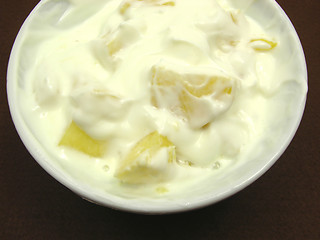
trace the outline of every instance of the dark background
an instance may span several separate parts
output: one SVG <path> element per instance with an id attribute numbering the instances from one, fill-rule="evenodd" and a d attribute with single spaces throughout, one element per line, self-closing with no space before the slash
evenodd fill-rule
<path id="1" fill-rule="evenodd" d="M 320 91 L 320 40 L 319 36 L 320 24 L 320 0 L 282 0 L 278 1 L 293 22 L 302 42 L 307 60 L 309 76 L 309 91 L 305 113 L 298 131 L 288 149 L 272 168 L 257 181 L 239 193 L 223 201 L 205 208 L 185 213 L 161 216 L 147 216 L 115 211 L 108 208 L 97 206 L 83 200 L 52 178 L 34 161 L 21 142 L 14 128 L 9 113 L 6 96 L 6 69 L 10 51 L 16 35 L 25 18 L 37 3 L 37 0 L 1 0 L 0 11 L 0 66 L 1 70 L 0 121 L 0 239 L 33 239 L 178 239 L 300 239 L 320 239 L 320 153 L 319 149 Z"/>

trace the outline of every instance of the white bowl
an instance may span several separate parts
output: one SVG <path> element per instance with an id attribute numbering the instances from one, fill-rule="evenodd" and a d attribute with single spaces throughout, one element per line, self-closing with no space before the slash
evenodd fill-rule
<path id="1" fill-rule="evenodd" d="M 75 177 L 71 175 L 55 162 L 50 154 L 46 152 L 44 148 L 31 131 L 21 113 L 20 107 L 18 103 L 18 96 L 17 92 L 18 86 L 17 77 L 19 73 L 19 66 L 18 61 L 21 42 L 21 37 L 24 33 L 25 26 L 29 24 L 29 20 L 39 8 L 42 3 L 41 1 L 27 19 L 21 29 L 15 41 L 11 54 L 8 68 L 7 81 L 7 92 L 10 109 L 13 121 L 21 139 L 28 150 L 34 158 L 47 172 L 64 185 L 77 194 L 88 200 L 104 206 L 129 211 L 148 214 L 159 214 L 185 211 L 202 207 L 215 203 L 236 193 L 252 183 L 262 175 L 276 162 L 292 140 L 301 120 L 305 106 L 307 89 L 301 89 L 301 92 L 295 92 L 285 104 L 288 110 L 286 115 L 280 116 L 273 124 L 274 131 L 280 132 L 278 139 L 272 139 L 272 133 L 269 132 L 270 137 L 265 140 L 271 145 L 266 149 L 256 149 L 252 154 L 248 160 L 243 162 L 235 167 L 228 169 L 217 177 L 211 179 L 207 179 L 202 186 L 198 187 L 193 190 L 169 199 L 159 198 L 155 199 L 141 198 L 126 198 L 112 193 L 104 192 L 94 188 L 89 185 L 79 181 Z M 291 53 L 291 61 L 288 66 L 292 71 L 292 75 L 303 83 L 307 84 L 307 70 L 303 50 L 296 32 L 288 17 L 276 2 L 272 0 L 257 0 L 252 2 L 248 7 L 246 13 L 268 28 L 282 33 L 282 41 L 286 41 L 286 46 Z M 241 1 L 234 1 L 236 4 Z M 213 183 L 206 184 L 213 181 Z"/>

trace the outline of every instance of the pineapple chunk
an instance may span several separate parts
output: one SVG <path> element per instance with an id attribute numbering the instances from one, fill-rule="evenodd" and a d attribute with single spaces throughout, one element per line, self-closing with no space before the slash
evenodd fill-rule
<path id="1" fill-rule="evenodd" d="M 156 107 L 166 108 L 170 111 L 183 118 L 188 120 L 191 125 L 196 128 L 202 127 L 211 122 L 215 117 L 228 109 L 232 103 L 234 92 L 234 82 L 229 78 L 222 76 L 194 73 L 179 73 L 161 66 L 154 66 L 152 69 L 152 82 L 151 80 L 152 90 L 151 103 Z"/>
<path id="2" fill-rule="evenodd" d="M 168 163 L 173 163 L 176 159 L 175 151 L 175 147 L 166 137 L 161 135 L 156 131 L 154 131 L 143 138 L 131 149 L 120 166 L 115 176 L 124 182 L 129 183 L 137 184 L 164 180 L 166 174 L 165 173 Z M 158 160 L 163 162 L 157 162 Z"/>
<path id="3" fill-rule="evenodd" d="M 67 146 L 93 157 L 100 157 L 104 154 L 105 148 L 105 142 L 93 139 L 82 130 L 76 123 L 72 121 L 72 122 L 65 132 L 63 136 L 58 145 L 61 146 Z"/>
<path id="4" fill-rule="evenodd" d="M 229 13 L 232 20 L 234 24 L 238 24 L 238 20 L 236 14 L 232 12 Z"/>
<path id="5" fill-rule="evenodd" d="M 167 1 L 169 2 L 165 2 L 161 4 L 159 5 L 161 6 L 175 6 L 175 2 L 171 1 Z"/>
<path id="6" fill-rule="evenodd" d="M 275 42 L 264 39 L 252 39 L 250 42 L 251 45 L 254 50 L 259 51 L 269 51 L 273 49 L 277 46 L 277 43 Z"/>
<path id="7" fill-rule="evenodd" d="M 128 2 L 124 2 L 120 7 L 119 11 L 121 15 L 124 15 L 126 12 L 131 6 L 132 5 Z"/>

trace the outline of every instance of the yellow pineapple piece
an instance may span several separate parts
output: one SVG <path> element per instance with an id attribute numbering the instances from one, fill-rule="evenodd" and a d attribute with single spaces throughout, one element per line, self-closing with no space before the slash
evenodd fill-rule
<path id="1" fill-rule="evenodd" d="M 165 176 L 166 165 L 169 163 L 173 163 L 176 159 L 175 150 L 175 146 L 165 136 L 161 135 L 156 131 L 154 131 L 143 138 L 131 149 L 120 166 L 115 176 L 124 182 L 136 184 L 142 183 L 146 183 L 156 181 L 161 181 Z M 164 162 L 163 166 L 159 166 L 159 164 L 154 161 L 160 160 L 156 156 L 161 150 L 165 150 L 166 156 L 165 154 Z"/>
<path id="2" fill-rule="evenodd" d="M 233 23 L 238 24 L 238 20 L 236 14 L 232 12 L 230 12 L 230 16 L 233 22 Z"/>
<path id="3" fill-rule="evenodd" d="M 159 5 L 163 6 L 175 6 L 175 2 L 171 1 L 167 1 L 169 2 L 165 2 Z"/>
<path id="4" fill-rule="evenodd" d="M 221 89 L 223 93 L 230 94 L 231 94 L 232 90 L 232 86 L 228 86 L 229 79 L 222 77 L 215 76 L 197 75 L 190 75 L 188 76 L 187 76 L 184 82 L 183 81 L 185 87 L 189 93 L 196 97 L 200 98 L 201 97 L 213 94 L 214 92 L 218 90 L 218 85 L 223 85 L 225 86 Z"/>
<path id="5" fill-rule="evenodd" d="M 250 42 L 251 45 L 252 43 L 252 48 L 256 50 L 257 51 L 269 51 L 273 49 L 277 46 L 277 43 L 275 42 L 264 39 L 260 38 L 262 39 L 252 39 Z"/>
<path id="6" fill-rule="evenodd" d="M 154 66 L 152 69 L 152 85 L 163 86 L 168 87 L 172 86 L 172 87 L 180 85 L 182 87 L 189 93 L 194 96 L 199 98 L 204 96 L 211 95 L 214 93 L 220 92 L 218 94 L 232 94 L 232 83 L 230 79 L 226 77 L 220 76 L 213 76 L 202 74 L 190 74 L 192 73 L 183 74 L 164 68 L 165 67 Z"/>
<path id="7" fill-rule="evenodd" d="M 104 154 L 105 150 L 105 142 L 97 140 L 96 140 L 91 137 L 85 132 L 73 121 L 72 122 L 65 132 L 63 136 L 58 145 L 61 146 L 67 146 L 93 157 L 100 157 Z"/>
<path id="8" fill-rule="evenodd" d="M 232 102 L 234 89 L 232 80 L 223 76 L 219 76 L 195 73 L 180 73 L 161 66 L 154 66 L 152 69 L 152 82 L 151 80 L 152 90 L 151 103 L 156 107 L 161 107 L 166 108 L 176 114 L 186 119 L 196 127 L 202 127 L 207 124 L 217 115 L 221 108 L 215 113 L 209 113 L 215 110 L 208 106 L 208 101 L 219 101 L 223 102 L 226 110 L 228 109 Z M 198 119 L 203 117 L 203 121 Z"/>
<path id="9" fill-rule="evenodd" d="M 126 12 L 131 6 L 132 5 L 128 2 L 124 2 L 120 7 L 120 8 L 119 10 L 120 14 L 124 15 Z"/>

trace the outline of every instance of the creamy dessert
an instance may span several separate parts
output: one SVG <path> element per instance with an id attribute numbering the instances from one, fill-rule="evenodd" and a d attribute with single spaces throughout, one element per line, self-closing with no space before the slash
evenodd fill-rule
<path id="1" fill-rule="evenodd" d="M 274 117 L 274 101 L 269 100 L 282 90 L 284 83 L 288 81 L 277 68 L 277 52 L 283 45 L 277 32 L 266 31 L 263 26 L 234 6 L 232 0 L 94 0 L 68 0 L 42 1 L 25 28 L 19 58 L 20 105 L 26 122 L 38 140 L 55 161 L 70 175 L 99 189 L 134 192 L 142 189 L 151 195 L 164 195 L 211 175 L 219 173 L 245 159 L 252 147 L 259 143 L 268 130 Z M 302 83 L 301 91 L 307 91 Z"/>

